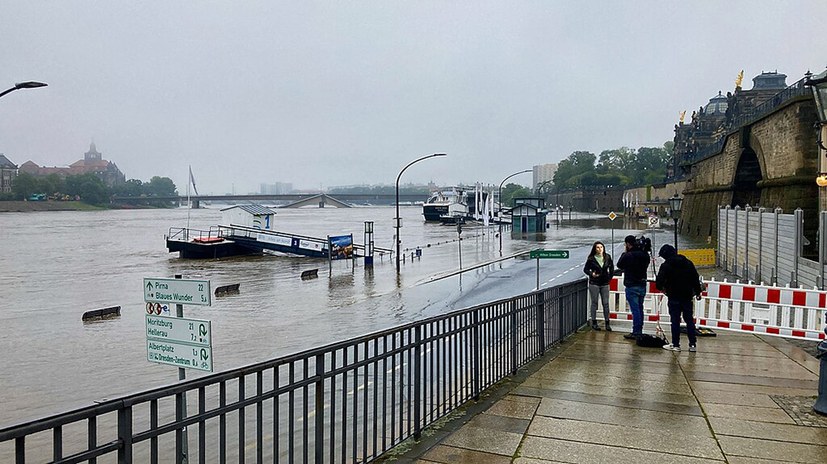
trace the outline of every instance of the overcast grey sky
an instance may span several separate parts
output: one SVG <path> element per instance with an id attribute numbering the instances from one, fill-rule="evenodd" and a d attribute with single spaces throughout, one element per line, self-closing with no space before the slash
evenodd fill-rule
<path id="1" fill-rule="evenodd" d="M 368 183 L 393 185 L 400 169 L 419 156 L 444 151 L 449 157 L 424 161 L 406 170 L 401 182 L 451 184 L 480 182 L 496 184 L 513 172 L 564 159 L 575 150 L 599 151 L 620 147 L 659 146 L 671 138 L 681 110 L 690 114 L 715 94 L 732 90 L 739 70 L 745 70 L 744 88 L 752 88 L 752 78 L 763 71 L 784 72 L 790 85 L 808 71 L 821 72 L 827 64 L 824 41 L 827 1 L 552 1 L 452 2 L 168 1 L 0 1 L 0 91 L 26 79 L 48 82 L 47 88 L 16 91 L 0 99 L 0 151 L 17 164 L 30 160 L 42 165 L 67 165 L 81 158 L 93 139 L 104 158 L 115 162 L 127 177 L 147 181 L 153 175 L 169 176 L 183 193 L 191 164 L 200 193 L 255 192 L 261 183 L 291 182 L 299 189 Z M 529 186 L 530 174 L 512 179 Z"/>

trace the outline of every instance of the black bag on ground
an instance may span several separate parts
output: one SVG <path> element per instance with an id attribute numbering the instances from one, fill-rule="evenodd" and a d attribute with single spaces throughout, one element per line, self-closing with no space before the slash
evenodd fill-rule
<path id="1" fill-rule="evenodd" d="M 643 347 L 654 347 L 661 348 L 665 345 L 669 343 L 665 338 L 658 337 L 650 334 L 643 333 L 637 337 L 636 342 L 637 345 Z"/>

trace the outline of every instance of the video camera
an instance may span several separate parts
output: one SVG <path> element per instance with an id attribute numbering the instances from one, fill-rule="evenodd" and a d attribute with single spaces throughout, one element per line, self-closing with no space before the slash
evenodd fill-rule
<path id="1" fill-rule="evenodd" d="M 644 236 L 640 237 L 636 237 L 634 245 L 634 248 L 638 249 L 647 253 L 652 253 L 652 244 L 651 239 Z"/>

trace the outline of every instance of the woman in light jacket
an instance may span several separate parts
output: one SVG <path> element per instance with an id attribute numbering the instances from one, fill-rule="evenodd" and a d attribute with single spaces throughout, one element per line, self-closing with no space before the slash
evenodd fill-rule
<path id="1" fill-rule="evenodd" d="M 593 245 L 591 251 L 586 260 L 583 271 L 588 276 L 589 282 L 588 288 L 591 303 L 590 308 L 591 326 L 593 330 L 600 330 L 596 320 L 596 314 L 599 298 L 602 303 L 606 330 L 611 331 L 609 316 L 609 284 L 614 273 L 614 265 L 611 256 L 605 252 L 605 247 L 602 242 L 596 241 Z"/>

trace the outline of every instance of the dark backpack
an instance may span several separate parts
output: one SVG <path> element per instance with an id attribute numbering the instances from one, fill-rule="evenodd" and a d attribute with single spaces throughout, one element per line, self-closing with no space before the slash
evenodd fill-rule
<path id="1" fill-rule="evenodd" d="M 667 339 L 644 333 L 637 337 L 636 344 L 642 347 L 654 347 L 661 348 L 668 343 Z"/>

